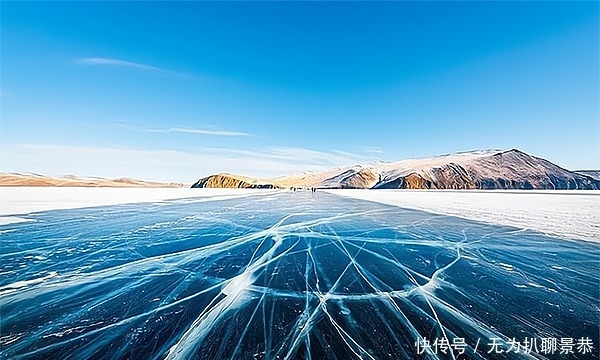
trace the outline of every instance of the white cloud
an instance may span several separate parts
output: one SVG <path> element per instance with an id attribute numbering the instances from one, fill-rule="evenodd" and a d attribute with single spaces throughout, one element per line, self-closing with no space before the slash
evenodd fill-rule
<path id="1" fill-rule="evenodd" d="M 384 153 L 383 149 L 382 149 L 378 147 L 369 147 L 364 149 L 364 152 L 372 154 L 380 154 Z"/>
<path id="2" fill-rule="evenodd" d="M 158 129 L 143 129 L 143 131 L 157 133 L 183 133 L 204 135 L 219 136 L 248 136 L 251 134 L 244 132 L 236 131 L 220 130 L 214 129 L 192 128 L 174 127 L 176 128 Z"/>
<path id="3" fill-rule="evenodd" d="M 330 152 L 319 151 L 311 149 L 296 147 L 272 147 L 264 154 L 266 156 L 286 161 L 292 162 L 296 161 L 309 162 L 316 165 L 333 166 L 341 166 L 354 165 L 358 162 L 363 162 L 366 158 L 362 156 L 348 152 L 337 150 L 333 150 Z"/>
<path id="4" fill-rule="evenodd" d="M 135 131 L 153 133 L 167 134 L 168 133 L 177 133 L 192 134 L 214 136 L 239 137 L 240 136 L 251 136 L 252 134 L 246 132 L 226 130 L 208 127 L 202 128 L 195 128 L 178 126 L 169 128 L 146 128 L 139 126 L 126 123 L 108 123 L 104 126 L 115 127 Z"/>
<path id="5" fill-rule="evenodd" d="M 107 58 L 99 57 L 93 57 L 89 58 L 81 58 L 74 61 L 79 64 L 92 65 L 97 65 L 125 67 L 132 68 L 140 70 L 151 71 L 165 73 L 172 73 L 171 71 L 158 67 L 146 64 L 129 61 L 118 59 Z"/>
<path id="6" fill-rule="evenodd" d="M 193 152 L 164 149 L 156 150 L 148 150 L 125 148 L 87 147 L 39 144 L 21 144 L 2 147 L 2 172 L 33 172 L 50 175 L 61 175 L 72 174 L 82 176 L 95 176 L 111 178 L 128 177 L 150 180 L 177 181 L 191 183 L 202 177 L 216 173 L 227 172 L 259 177 L 271 177 L 307 170 L 323 170 L 340 166 L 349 166 L 365 160 L 358 155 L 335 152 L 324 152 L 310 149 L 293 147 L 279 147 L 260 149 L 255 151 L 223 148 L 203 148 Z"/>

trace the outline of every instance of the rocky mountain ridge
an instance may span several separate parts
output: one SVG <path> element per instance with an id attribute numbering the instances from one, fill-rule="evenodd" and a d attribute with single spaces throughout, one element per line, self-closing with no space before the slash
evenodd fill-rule
<path id="1" fill-rule="evenodd" d="M 575 189 L 600 190 L 600 181 L 584 172 L 569 171 L 545 159 L 533 156 L 516 149 L 506 150 L 488 150 L 457 153 L 422 159 L 412 159 L 389 163 L 383 162 L 363 166 L 363 165 L 262 180 L 243 176 L 228 174 L 211 175 L 199 180 L 191 187 L 277 188 L 300 188 L 304 187 L 331 188 L 387 189 L 554 189 L 558 190 Z"/>

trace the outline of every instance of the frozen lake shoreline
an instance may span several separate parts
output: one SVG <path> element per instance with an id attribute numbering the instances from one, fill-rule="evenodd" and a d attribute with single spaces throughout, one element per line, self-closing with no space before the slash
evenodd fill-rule
<path id="1" fill-rule="evenodd" d="M 366 190 L 342 189 L 344 190 L 327 190 L 328 193 L 401 207 L 464 218 L 499 225 L 505 225 L 542 232 L 548 235 L 595 242 L 600 242 L 600 191 L 578 191 L 526 190 L 522 191 L 508 190 L 381 190 L 372 191 Z"/>
<path id="2" fill-rule="evenodd" d="M 255 189 L 202 189 L 180 188 L 115 188 L 57 187 L 0 187 L 0 225 L 28 221 L 28 219 L 18 216 L 41 211 L 72 209 L 101 206 L 118 205 L 132 203 L 158 202 L 168 200 L 191 198 L 203 198 L 207 200 L 221 200 L 230 198 L 241 197 L 263 193 L 270 193 L 275 190 Z"/>
<path id="3" fill-rule="evenodd" d="M 596 242 L 600 242 L 600 191 L 496 191 L 458 190 L 364 190 L 342 189 L 340 190 L 326 190 L 327 193 L 396 206 L 452 216 L 494 224 L 513 226 L 542 232 L 549 235 Z M 21 216 L 33 212 L 135 203 L 163 201 L 171 199 L 202 198 L 207 201 L 248 196 L 258 194 L 268 194 L 285 190 L 245 189 L 200 189 L 178 188 L 62 188 L 40 187 L 0 187 L 0 226 L 29 220 Z"/>

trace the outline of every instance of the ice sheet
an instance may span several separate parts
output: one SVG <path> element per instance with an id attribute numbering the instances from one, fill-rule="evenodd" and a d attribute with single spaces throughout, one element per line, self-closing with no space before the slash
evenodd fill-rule
<path id="1" fill-rule="evenodd" d="M 552 338 L 599 339 L 600 328 L 598 264 L 599 244 L 580 241 L 567 241 L 512 227 L 499 226 L 317 192 L 273 192 L 255 196 L 208 202 L 196 198 L 160 202 L 44 212 L 35 214 L 36 221 L 3 226 L 0 281 L 0 358 L 21 359 L 73 358 L 188 359 L 450 359 L 454 358 L 489 359 L 487 343 L 497 337 L 506 352 L 510 339 Z M 429 351 L 419 355 L 416 344 L 419 339 L 465 339 L 466 358 Z M 543 359 L 547 356 L 510 353 L 501 354 L 503 359 Z M 597 342 L 587 357 L 598 358 Z M 587 358 L 575 352 L 571 358 Z"/>

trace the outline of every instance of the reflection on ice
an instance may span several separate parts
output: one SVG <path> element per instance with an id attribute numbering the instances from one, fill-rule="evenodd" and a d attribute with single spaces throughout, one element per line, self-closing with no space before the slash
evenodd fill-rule
<path id="1" fill-rule="evenodd" d="M 0 298 L 1 314 L 0 357 L 4 358 L 217 359 L 290 359 L 353 358 L 376 359 L 457 358 L 451 351 L 446 354 L 429 349 L 419 356 L 416 342 L 420 339 L 465 339 L 465 358 L 598 358 L 598 343 L 588 355 L 488 354 L 482 345 L 495 337 L 504 340 L 540 337 L 599 339 L 598 244 L 566 241 L 515 228 L 492 226 L 461 219 L 338 197 L 330 194 L 297 192 L 260 196 L 211 202 L 181 201 L 38 213 L 37 221 L 3 226 L 3 231 L 0 259 Z"/>

